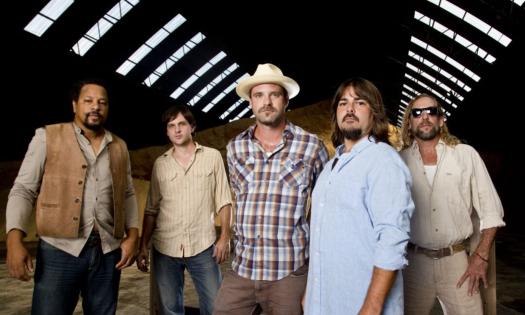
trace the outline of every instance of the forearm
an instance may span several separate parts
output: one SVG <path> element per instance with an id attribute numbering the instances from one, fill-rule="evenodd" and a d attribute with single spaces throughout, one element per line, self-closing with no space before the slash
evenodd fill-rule
<path id="1" fill-rule="evenodd" d="M 386 298 L 394 282 L 396 277 L 397 271 L 393 271 L 382 269 L 378 267 L 374 267 L 372 278 L 368 289 L 366 297 L 361 310 L 360 314 L 381 314 Z"/>
<path id="2" fill-rule="evenodd" d="M 231 211 L 231 205 L 225 205 L 227 206 L 223 206 L 219 211 L 219 214 L 221 226 L 221 235 L 220 237 L 228 238 L 229 240 L 230 236 L 230 231 Z"/>
<path id="3" fill-rule="evenodd" d="M 140 248 L 148 248 L 154 228 L 156 219 L 156 217 L 151 215 L 144 214 L 143 226 L 141 239 L 140 244 Z"/>
<path id="4" fill-rule="evenodd" d="M 482 230 L 481 235 L 480 241 L 475 251 L 477 253 L 482 257 L 485 259 L 488 259 L 490 251 L 492 244 L 494 241 L 496 234 L 498 228 L 496 227 L 486 229 Z"/>

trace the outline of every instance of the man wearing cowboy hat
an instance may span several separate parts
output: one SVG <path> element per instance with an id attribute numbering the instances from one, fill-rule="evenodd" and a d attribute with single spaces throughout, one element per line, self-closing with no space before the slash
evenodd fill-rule
<path id="1" fill-rule="evenodd" d="M 259 308 L 266 314 L 302 314 L 301 299 L 305 289 L 308 267 L 309 226 L 306 217 L 310 193 L 317 178 L 328 158 L 327 150 L 320 139 L 287 121 L 285 117 L 285 111 L 289 100 L 298 94 L 300 88 L 294 80 L 283 75 L 279 68 L 271 64 L 261 64 L 252 76 L 245 79 L 238 84 L 236 91 L 239 96 L 249 101 L 257 122 L 229 142 L 227 149 L 227 156 L 231 185 L 235 195 L 235 253 L 232 264 L 232 270 L 226 273 L 215 303 L 214 314 L 250 314 Z"/>

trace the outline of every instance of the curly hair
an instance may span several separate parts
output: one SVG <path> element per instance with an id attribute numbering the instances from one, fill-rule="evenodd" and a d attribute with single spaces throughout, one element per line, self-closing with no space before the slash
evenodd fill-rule
<path id="1" fill-rule="evenodd" d="M 412 145 L 414 140 L 414 136 L 411 130 L 410 125 L 410 120 L 412 116 L 411 112 L 415 102 L 420 99 L 424 97 L 430 98 L 434 102 L 438 109 L 438 114 L 440 117 L 444 115 L 444 111 L 441 105 L 435 97 L 428 94 L 420 94 L 411 100 L 405 110 L 401 130 L 402 145 L 402 149 L 408 148 Z M 450 146 L 454 146 L 461 143 L 459 139 L 450 133 L 447 126 L 445 120 L 442 127 L 439 130 L 439 136 L 442 141 L 446 144 Z"/>
<path id="2" fill-rule="evenodd" d="M 363 130 L 363 134 L 374 136 L 377 142 L 383 142 L 390 144 L 388 137 L 388 122 L 381 94 L 375 85 L 370 81 L 359 77 L 346 80 L 340 84 L 332 100 L 331 107 L 331 119 L 335 128 L 331 136 L 331 140 L 335 148 L 344 142 L 344 136 L 337 123 L 337 110 L 338 104 L 343 95 L 343 94 L 348 87 L 353 87 L 357 96 L 368 102 L 372 113 L 372 124 L 368 130 Z"/>

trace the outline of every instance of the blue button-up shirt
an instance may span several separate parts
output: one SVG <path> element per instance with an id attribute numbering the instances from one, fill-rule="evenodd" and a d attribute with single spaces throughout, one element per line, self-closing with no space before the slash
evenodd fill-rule
<path id="1" fill-rule="evenodd" d="M 328 162 L 321 174 L 313 191 L 310 254 L 310 264 L 306 297 L 305 314 L 357 314 L 364 302 L 371 279 L 374 266 L 388 270 L 400 270 L 407 264 L 406 255 L 406 246 L 409 239 L 410 218 L 414 209 L 414 205 L 411 196 L 411 177 L 408 169 L 395 150 L 386 144 L 377 142 L 372 138 L 363 138 L 350 151 L 344 154 L 344 145 L 337 148 L 335 158 Z M 385 303 L 383 314 L 403 314 L 403 290 L 401 273 L 399 273 Z"/>

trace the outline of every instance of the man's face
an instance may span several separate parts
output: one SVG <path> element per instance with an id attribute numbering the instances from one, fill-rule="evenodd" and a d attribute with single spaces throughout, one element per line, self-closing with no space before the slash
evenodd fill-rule
<path id="1" fill-rule="evenodd" d="M 252 87 L 250 94 L 250 101 L 252 110 L 258 123 L 270 126 L 277 126 L 284 120 L 286 107 L 288 103 L 288 100 L 282 87 L 276 84 L 262 84 Z"/>
<path id="2" fill-rule="evenodd" d="M 73 110 L 75 114 L 74 121 L 80 126 L 95 131 L 102 128 L 107 118 L 108 112 L 108 101 L 107 92 L 105 88 L 99 85 L 93 84 L 86 84 L 81 88 L 78 100 L 73 101 Z"/>
<path id="3" fill-rule="evenodd" d="M 192 139 L 192 133 L 194 129 L 186 119 L 180 112 L 176 117 L 167 124 L 167 135 L 172 143 L 174 145 L 179 146 L 183 146 L 189 143 Z"/>
<path id="4" fill-rule="evenodd" d="M 372 112 L 369 103 L 365 100 L 356 95 L 353 87 L 349 86 L 344 91 L 338 103 L 337 107 L 336 118 L 338 126 L 346 139 L 355 141 L 368 134 L 373 120 L 372 117 Z"/>
<path id="5" fill-rule="evenodd" d="M 414 102 L 411 115 L 410 126 L 412 134 L 417 138 L 421 140 L 430 140 L 434 139 L 439 135 L 440 129 L 443 125 L 444 121 L 444 117 L 437 112 L 437 105 L 432 98 L 426 97 L 422 97 Z"/>

